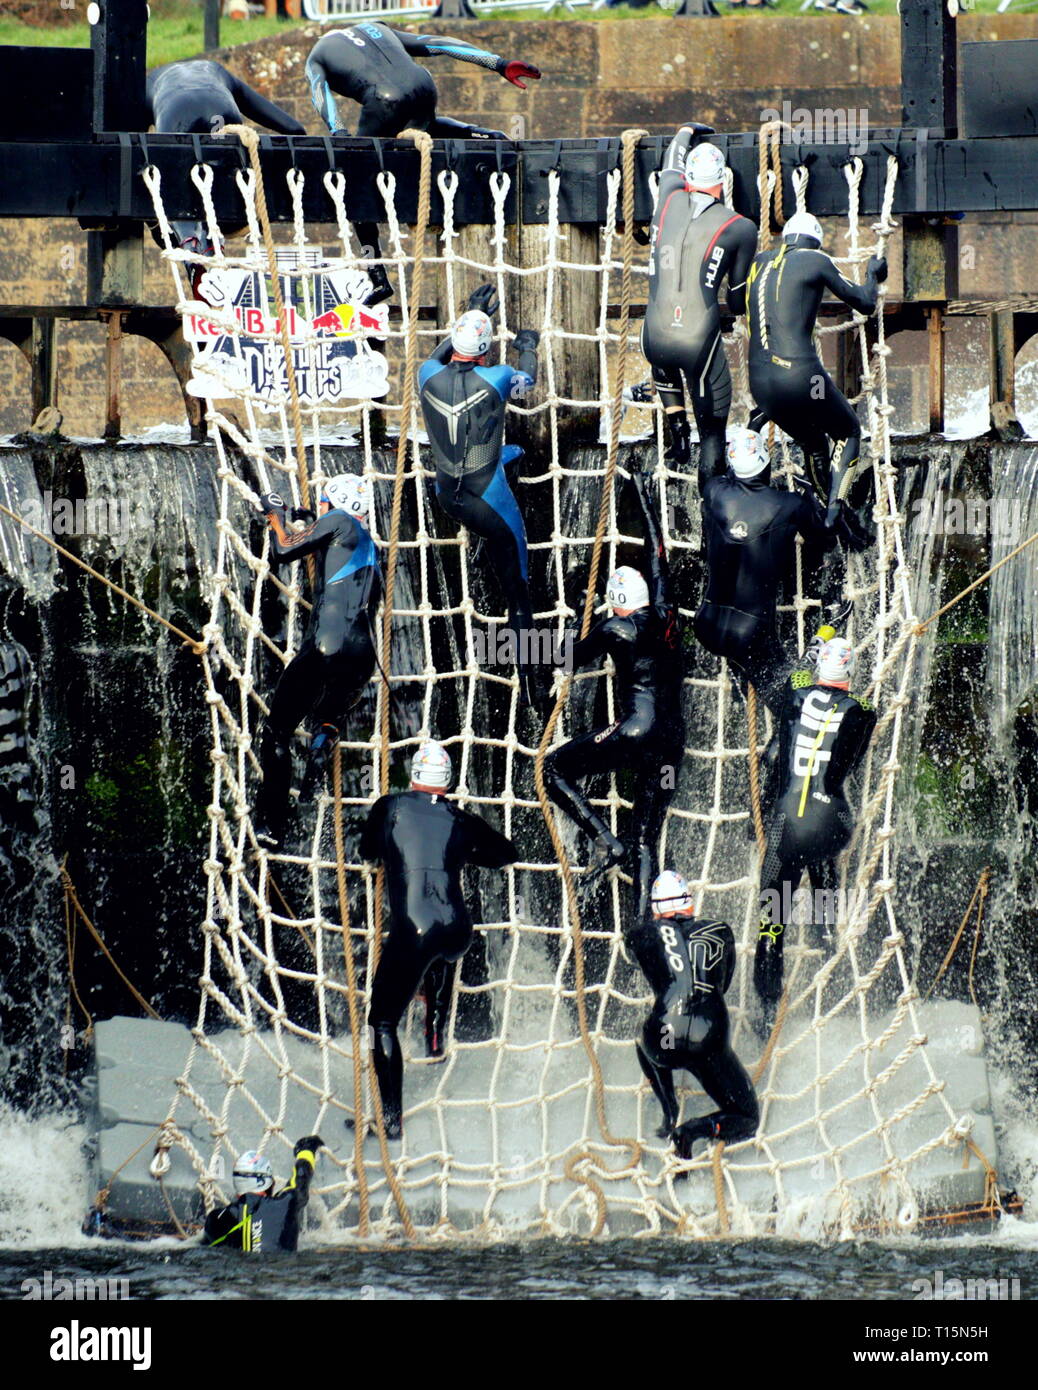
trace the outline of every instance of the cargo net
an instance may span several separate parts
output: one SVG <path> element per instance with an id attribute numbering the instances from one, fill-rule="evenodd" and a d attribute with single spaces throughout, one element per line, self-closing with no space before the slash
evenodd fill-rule
<path id="1" fill-rule="evenodd" d="M 244 249 L 203 259 L 174 247 L 156 170 L 146 171 L 183 315 L 209 317 L 242 359 L 257 347 L 281 364 L 286 298 L 300 309 L 294 370 L 259 392 L 233 370 L 207 412 L 220 486 L 219 546 L 203 664 L 211 719 L 213 775 L 199 1018 L 152 1169 L 161 1180 L 180 1150 L 193 1166 L 207 1207 L 231 1194 L 222 1179 L 242 1148 L 265 1148 L 285 1171 L 295 1138 L 318 1131 L 326 1141 L 310 1204 L 325 1234 L 501 1237 L 514 1233 L 849 1234 L 869 1222 L 910 1230 L 927 1204 L 934 1158 L 952 1170 L 984 1163 L 932 1065 L 896 908 L 895 810 L 909 699 L 923 700 L 913 567 L 894 490 L 882 315 L 837 326 L 858 338 L 878 544 L 847 563 L 845 592 L 856 604 L 848 633 L 860 652 L 856 690 L 878 708 L 877 730 L 851 795 L 857 830 L 841 861 L 837 946 L 824 951 L 806 923 L 787 928 L 786 990 L 772 1034 L 763 1046 L 752 1028 L 760 837 L 757 758 L 771 733 L 770 717 L 739 695 L 725 666 L 690 640 L 701 536 L 695 477 L 663 464 L 663 415 L 646 410 L 648 438 L 620 440 L 624 385 L 648 375 L 635 346 L 648 269 L 632 238 L 634 151 L 640 132 L 628 132 L 608 182 L 608 216 L 580 253 L 559 218 L 560 173 L 547 174 L 547 224 L 522 230 L 521 264 L 503 216 L 509 176 L 490 174 L 496 221 L 473 237 L 454 228 L 455 174 L 439 175 L 443 226 L 430 229 L 431 141 L 413 133 L 420 184 L 417 225 L 405 232 L 394 213 L 394 178 L 379 176 L 387 232 L 383 256 L 402 310 L 387 323 L 386 352 L 397 382 L 384 398 L 308 404 L 302 387 L 315 362 L 322 254 L 307 238 L 299 173 L 288 174 L 295 226 L 273 246 L 255 140 L 245 131 L 252 167 L 237 175 L 248 222 Z M 642 537 L 622 504 L 625 457 L 648 450 L 685 629 L 687 746 L 659 847 L 659 862 L 691 880 L 700 914 L 730 921 L 740 947 L 728 1002 L 735 1044 L 757 1086 L 762 1116 L 757 1138 L 681 1159 L 655 1134 L 661 1114 L 637 1067 L 634 1046 L 650 1004 L 645 980 L 622 944 L 632 886 L 619 870 L 584 892 L 586 845 L 544 799 L 540 767 L 548 747 L 614 717 L 616 695 L 610 668 L 561 677 L 547 732 L 520 709 L 512 665 L 492 662 L 491 630 L 504 626 L 500 594 L 471 538 L 433 506 L 414 377 L 476 284 L 497 286 L 501 350 L 520 326 L 540 329 L 540 379 L 531 398 L 508 408 L 538 430 L 516 487 L 528 527 L 535 620 L 561 639 L 614 566 L 638 562 Z M 298 648 L 308 618 L 306 564 L 275 570 L 256 509 L 259 493 L 276 488 L 293 504 L 311 504 L 324 478 L 348 468 L 372 479 L 387 600 L 370 694 L 353 711 L 325 785 L 297 802 L 284 853 L 259 852 L 250 815 L 259 787 L 258 734 L 279 674 Z M 405 786 L 409 759 L 425 735 L 446 743 L 458 778 L 452 796 L 515 840 L 521 859 L 505 872 L 468 871 L 476 937 L 457 973 L 444 1065 L 425 1066 L 420 999 L 400 1027 L 405 1058 L 403 1142 L 387 1144 L 367 1041 L 366 999 L 388 923 L 381 875 L 358 859 L 363 814 L 380 792 Z M 259 331 L 191 296 L 190 266 L 238 272 L 262 269 Z M 889 160 L 881 217 L 867 236 L 859 219 L 860 160 L 847 164 L 849 211 L 844 262 L 852 276 L 888 239 L 897 165 Z M 820 599 L 804 590 L 798 549 L 796 583 L 779 612 L 790 656 L 803 651 L 819 619 Z M 324 178 L 340 264 L 362 269 L 345 212 L 341 173 Z M 623 773 L 595 785 L 595 802 L 622 840 L 631 803 Z M 575 399 L 563 387 L 574 355 L 597 354 L 598 393 Z M 761 141 L 761 198 L 781 222 L 774 131 Z M 732 424 L 748 418 L 744 335 L 726 341 L 736 387 Z M 597 411 L 601 442 L 569 447 L 566 424 Z M 193 172 L 219 249 L 211 169 Z M 595 302 L 587 333 L 567 329 L 566 306 Z M 715 1108 L 687 1076 L 683 1118 Z M 795 465 L 785 439 L 772 437 L 778 483 Z M 797 204 L 806 208 L 808 171 L 796 170 Z M 437 323 L 418 313 L 436 289 Z M 328 440 L 353 440 L 347 459 Z"/>

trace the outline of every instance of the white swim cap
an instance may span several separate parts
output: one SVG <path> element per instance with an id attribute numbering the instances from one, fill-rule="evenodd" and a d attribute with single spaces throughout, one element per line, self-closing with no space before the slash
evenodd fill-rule
<path id="1" fill-rule="evenodd" d="M 854 670 L 854 650 L 845 638 L 834 637 L 822 644 L 819 649 L 817 663 L 817 673 L 820 681 L 831 682 L 848 682 Z"/>
<path id="2" fill-rule="evenodd" d="M 666 869 L 654 881 L 651 891 L 651 898 L 653 915 L 657 917 L 668 916 L 684 913 L 690 913 L 695 909 L 690 886 L 681 874 Z"/>
<path id="3" fill-rule="evenodd" d="M 452 774 L 452 763 L 447 750 L 439 743 L 433 740 L 423 742 L 413 757 L 411 764 L 411 785 L 438 790 L 445 790 L 450 786 Z"/>
<path id="4" fill-rule="evenodd" d="M 791 216 L 782 229 L 782 238 L 787 239 L 802 236 L 813 238 L 821 247 L 824 237 L 823 230 L 818 220 L 812 215 L 806 212 L 797 212 Z"/>
<path id="5" fill-rule="evenodd" d="M 615 571 L 608 581 L 606 593 L 608 604 L 615 610 L 634 611 L 648 606 L 650 601 L 649 591 L 645 579 L 639 571 L 629 566 L 622 566 Z"/>
<path id="6" fill-rule="evenodd" d="M 321 494 L 321 500 L 328 501 L 333 508 L 342 510 L 356 517 L 366 517 L 370 514 L 372 499 L 371 481 L 356 474 L 340 474 L 326 481 Z"/>
<path id="7" fill-rule="evenodd" d="M 489 351 L 493 338 L 493 325 L 487 314 L 479 310 L 468 310 L 459 317 L 453 327 L 451 340 L 454 351 L 463 356 L 473 358 L 481 357 Z"/>
<path id="8" fill-rule="evenodd" d="M 237 1158 L 233 1172 L 235 1195 L 261 1194 L 267 1191 L 273 1184 L 273 1171 L 270 1161 L 256 1151 L 248 1151 Z"/>
<path id="9" fill-rule="evenodd" d="M 718 147 L 710 143 L 703 143 L 696 146 L 687 157 L 685 167 L 686 180 L 694 189 L 709 189 L 723 184 L 724 174 L 726 166 L 724 155 Z"/>
<path id="10" fill-rule="evenodd" d="M 726 462 L 737 478 L 748 479 L 756 476 L 769 465 L 769 457 L 763 438 L 758 432 L 745 428 L 731 430 L 726 445 Z"/>

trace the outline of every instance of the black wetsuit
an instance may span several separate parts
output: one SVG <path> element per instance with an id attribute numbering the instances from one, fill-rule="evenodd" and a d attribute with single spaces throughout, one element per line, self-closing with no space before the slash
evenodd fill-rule
<path id="1" fill-rule="evenodd" d="M 264 729 L 260 756 L 263 780 L 256 806 L 257 829 L 265 831 L 274 841 L 280 841 L 287 812 L 291 771 L 291 742 L 296 727 L 308 715 L 322 727 L 311 745 L 311 758 L 320 761 L 328 756 L 347 712 L 358 701 L 377 664 L 372 627 L 383 589 L 374 541 L 361 522 L 341 509 L 333 509 L 300 532 L 290 534 L 284 543 L 272 532 L 272 556 L 277 564 L 301 560 L 312 553 L 316 558 L 314 588 L 309 626 L 299 650 L 280 678 Z"/>
<path id="2" fill-rule="evenodd" d="M 730 926 L 724 922 L 678 917 L 654 918 L 647 914 L 635 919 L 640 925 L 624 935 L 657 998 L 636 1047 L 639 1062 L 664 1112 L 659 1137 L 671 1136 L 681 1156 L 688 1158 L 695 1139 L 717 1139 L 731 1144 L 754 1136 L 760 1114 L 752 1082 L 730 1044 L 728 1014 L 724 995 L 730 985 L 736 962 L 736 947 Z M 680 1069 L 690 1071 L 719 1109 L 675 1128 L 679 1112 L 672 1073 Z"/>
<path id="3" fill-rule="evenodd" d="M 146 87 L 147 110 L 150 122 L 158 133 L 188 133 L 211 134 L 226 125 L 243 123 L 245 117 L 280 134 L 306 135 L 305 128 L 292 116 L 262 96 L 214 61 L 199 59 L 167 64 L 148 73 Z M 206 254 L 212 251 L 203 223 L 172 223 L 181 245 L 193 238 L 198 238 L 198 248 Z"/>
<path id="4" fill-rule="evenodd" d="M 750 270 L 747 311 L 750 332 L 749 382 L 758 410 L 750 420 L 751 427 L 760 429 L 764 420 L 773 421 L 801 447 L 808 474 L 826 511 L 829 525 L 835 525 L 850 488 L 860 452 L 861 430 L 855 410 L 829 377 L 817 354 L 811 338 L 818 310 L 826 288 L 852 308 L 867 315 L 875 311 L 879 284 L 873 261 L 861 286 L 845 278 L 810 238 L 795 237 L 756 257 Z M 838 461 L 830 467 L 831 441 L 846 441 Z"/>
<path id="5" fill-rule="evenodd" d="M 797 533 L 827 550 L 835 544 L 835 534 L 826 528 L 820 504 L 809 490 L 804 493 L 771 487 L 767 467 L 753 479 L 739 480 L 732 471 L 708 481 L 704 489 L 701 511 L 709 577 L 704 600 L 694 619 L 695 636 L 706 649 L 727 659 L 742 679 L 750 681 L 773 712 L 781 706 L 788 661 L 778 637 L 776 609 L 779 587 L 793 572 L 795 540 Z"/>
<path id="6" fill-rule="evenodd" d="M 361 836 L 360 853 L 366 861 L 384 864 L 391 920 L 390 933 L 382 949 L 371 991 L 368 1021 L 373 1031 L 374 1060 L 387 1135 L 399 1137 L 402 1117 L 402 1055 L 396 1029 L 424 977 L 427 1006 L 426 1036 L 429 1056 L 441 1056 L 453 982 L 453 964 L 468 950 L 474 930 L 462 892 L 461 873 L 466 864 L 500 869 L 519 858 L 513 843 L 483 820 L 435 794 L 412 790 L 381 797 L 372 807 Z"/>
<path id="7" fill-rule="evenodd" d="M 287 1187 L 275 1195 L 248 1194 L 221 1208 L 215 1209 L 207 1215 L 201 1242 L 202 1246 L 217 1246 L 245 1253 L 293 1252 L 297 1250 L 301 1218 L 308 1202 L 315 1161 L 312 1151 L 304 1150 L 296 1155 L 293 1177 Z"/>
<path id="8" fill-rule="evenodd" d="M 687 463 L 690 456 L 682 377 L 687 385 L 700 437 L 700 491 L 708 478 L 724 470 L 725 432 L 731 400 L 731 380 L 723 345 L 718 297 L 721 281 L 728 277 L 728 311 L 739 316 L 745 311 L 745 284 L 757 245 L 757 226 L 706 193 L 691 190 L 684 177 L 685 160 L 694 132 L 685 127 L 670 144 L 660 179 L 657 208 L 651 228 L 648 301 L 642 331 L 642 351 L 652 367 L 652 378 L 667 414 L 675 463 Z"/>
<path id="9" fill-rule="evenodd" d="M 683 660 L 677 605 L 673 597 L 660 525 L 648 495 L 648 484 L 642 474 L 631 475 L 646 529 L 645 577 L 649 588 L 650 604 L 627 615 L 603 618 L 573 647 L 572 658 L 575 669 L 599 662 L 607 654 L 612 657 L 616 672 L 620 716 L 614 724 L 576 737 L 547 755 L 543 773 L 549 796 L 596 842 L 596 869 L 620 862 L 626 853 L 576 782 L 597 774 L 628 770 L 634 773 L 633 811 L 629 835 L 630 869 L 636 880 L 638 901 L 644 906 L 654 872 L 653 859 L 668 804 L 673 796 L 685 745 L 682 706 Z"/>
<path id="10" fill-rule="evenodd" d="M 367 21 L 323 34 L 311 51 L 305 68 L 314 107 L 331 132 L 346 132 L 334 96 L 350 98 L 361 105 L 356 135 L 391 138 L 410 128 L 427 131 L 435 138 L 505 138 L 504 133 L 436 115 L 438 93 L 431 73 L 413 59 L 445 55 L 503 74 L 507 61 L 461 40 L 445 37 L 416 35 L 395 29 L 380 21 Z M 377 223 L 356 223 L 356 232 L 368 256 L 378 258 L 381 254 Z"/>
<path id="11" fill-rule="evenodd" d="M 779 728 L 778 769 L 781 780 L 778 805 L 768 828 L 767 850 L 761 872 L 761 924 L 755 963 L 755 986 L 763 1004 L 765 1021 L 770 1027 L 782 990 L 783 935 L 791 903 L 806 867 L 816 896 L 814 919 L 827 936 L 831 931 L 837 878 L 834 860 L 850 840 L 854 820 L 843 790 L 844 779 L 857 768 L 866 751 L 877 720 L 871 706 L 838 687 L 816 684 L 810 671 L 794 671 L 787 686 L 787 697 Z"/>
<path id="12" fill-rule="evenodd" d="M 537 363 L 535 351 L 522 351 L 518 370 L 503 364 L 487 368 L 470 361 L 451 361 L 453 349 L 449 339 L 420 367 L 418 379 L 421 404 L 436 471 L 435 496 L 445 512 L 483 540 L 486 557 L 501 586 L 506 601 L 508 626 L 516 635 L 517 662 L 523 699 L 532 702 L 530 648 L 533 632 L 525 525 L 505 472 L 523 456 L 520 447 L 503 445 L 506 402 L 524 395 L 535 384 Z"/>

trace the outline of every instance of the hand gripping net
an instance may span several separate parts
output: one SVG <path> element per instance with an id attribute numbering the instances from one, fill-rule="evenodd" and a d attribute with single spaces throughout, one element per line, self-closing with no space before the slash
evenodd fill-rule
<path id="1" fill-rule="evenodd" d="M 548 224 L 524 231 L 520 264 L 503 216 L 509 176 L 490 174 L 496 222 L 468 242 L 453 224 L 457 175 L 442 174 L 443 229 L 428 230 L 431 141 L 414 135 L 421 172 L 418 224 L 408 235 L 395 217 L 393 176 L 381 175 L 390 270 L 403 314 L 386 344 L 396 384 L 384 399 L 308 405 L 289 372 L 266 402 L 238 384 L 207 410 L 220 498 L 218 549 L 203 663 L 211 721 L 213 774 L 200 1004 L 192 1048 L 160 1138 L 160 1167 L 177 1146 L 191 1158 L 208 1205 L 227 1196 L 216 1177 L 244 1146 L 283 1156 L 297 1135 L 320 1131 L 330 1148 L 318 1168 L 313 1206 L 326 1233 L 422 1233 L 849 1233 L 867 1219 L 911 1229 L 924 1202 L 934 1156 L 959 1168 L 972 1122 L 951 1108 L 929 1056 L 896 909 L 895 800 L 908 740 L 906 705 L 924 699 L 924 640 L 914 633 L 917 593 L 929 556 L 911 551 L 894 491 L 882 312 L 871 344 L 859 317 L 838 326 L 859 339 L 879 543 L 847 566 L 860 690 L 879 710 L 878 726 L 857 784 L 856 834 L 842 861 L 837 949 L 824 953 L 806 927 L 787 931 L 785 997 L 765 1048 L 750 1030 L 759 858 L 752 830 L 757 755 L 768 736 L 716 660 L 690 644 L 685 701 L 689 743 L 661 840 L 659 862 L 689 877 L 703 912 L 732 922 L 740 962 L 728 998 L 736 1047 L 757 1083 L 762 1115 L 758 1138 L 681 1162 L 655 1134 L 659 1111 L 638 1070 L 633 1047 L 649 1005 L 644 979 L 622 948 L 621 923 L 631 891 L 616 873 L 591 895 L 579 892 L 585 849 L 537 791 L 545 749 L 590 725 L 596 695 L 611 720 L 616 700 L 609 670 L 579 674 L 561 690 L 546 740 L 519 710 L 511 664 L 487 664 L 489 628 L 503 625 L 500 597 L 472 542 L 431 506 L 414 384 L 416 369 L 481 280 L 497 285 L 501 347 L 519 326 L 541 328 L 541 381 L 515 413 L 537 417 L 544 445 L 527 453 L 519 491 L 531 540 L 531 580 L 537 621 L 559 635 L 577 625 L 590 566 L 600 586 L 615 564 L 637 561 L 618 506 L 626 450 L 650 448 L 672 568 L 694 566 L 701 542 L 694 479 L 662 464 L 662 416 L 652 413 L 656 442 L 620 444 L 621 394 L 636 337 L 631 306 L 644 298 L 646 267 L 633 261 L 633 155 L 639 132 L 627 133 L 621 166 L 608 174 L 608 211 L 594 260 L 563 259 L 559 172 L 548 174 Z M 491 816 L 525 856 L 504 874 L 469 874 L 477 938 L 458 974 L 444 1066 L 423 1067 L 419 1019 L 404 1023 L 404 1142 L 387 1146 L 367 1051 L 366 996 L 384 932 L 383 882 L 356 858 L 362 814 L 427 734 L 447 742 L 456 766 L 458 803 Z M 279 672 L 298 646 L 307 618 L 305 565 L 277 575 L 255 521 L 258 494 L 274 487 L 304 505 L 325 475 L 363 467 L 377 495 L 375 536 L 390 597 L 370 696 L 353 713 L 327 787 L 300 804 L 286 853 L 257 855 L 251 816 L 258 786 L 257 735 Z M 278 246 L 279 273 L 265 276 L 267 324 L 278 318 L 285 287 L 312 314 L 317 271 L 302 214 L 302 176 L 291 171 L 294 229 Z M 251 169 L 237 176 L 249 221 L 244 252 L 219 251 L 207 266 L 271 269 L 275 259 L 254 138 Z M 859 214 L 860 160 L 849 164 L 848 272 L 887 242 L 897 166 L 891 158 L 874 244 L 864 244 Z M 184 270 L 199 258 L 173 248 L 157 170 L 146 171 L 182 313 L 212 314 L 238 345 L 241 327 L 190 297 Z M 592 340 L 598 346 L 600 391 L 597 400 L 560 395 L 565 354 Z M 800 583 L 782 614 L 788 647 L 804 651 L 820 604 Z M 559 442 L 572 412 L 600 411 L 606 445 L 569 449 Z M 324 178 L 341 261 L 355 267 L 340 173 Z M 591 282 L 600 308 L 594 334 L 567 331 L 564 305 Z M 598 803 L 621 838 L 629 802 L 623 775 L 599 791 Z M 727 344 L 737 387 L 733 424 L 747 418 L 745 343 L 738 334 Z M 440 327 L 418 325 L 423 278 L 440 277 Z M 193 171 L 218 246 L 210 168 Z M 348 461 L 329 455 L 329 440 L 347 430 L 355 440 Z M 762 142 L 762 201 L 771 204 L 775 181 Z M 689 1083 L 684 1117 L 714 1107 Z M 806 205 L 807 170 L 796 171 L 797 203 Z M 258 335 L 277 355 L 281 328 Z M 522 324 L 508 317 L 522 290 Z M 295 366 L 316 350 L 311 334 Z"/>

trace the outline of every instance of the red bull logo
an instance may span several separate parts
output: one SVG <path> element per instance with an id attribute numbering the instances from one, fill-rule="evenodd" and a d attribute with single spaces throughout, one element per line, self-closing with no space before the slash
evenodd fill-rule
<path id="1" fill-rule="evenodd" d="M 341 304 L 312 320 L 312 327 L 319 332 L 331 334 L 335 336 L 355 336 L 365 332 L 385 332 L 385 326 L 380 315 L 349 304 Z"/>

